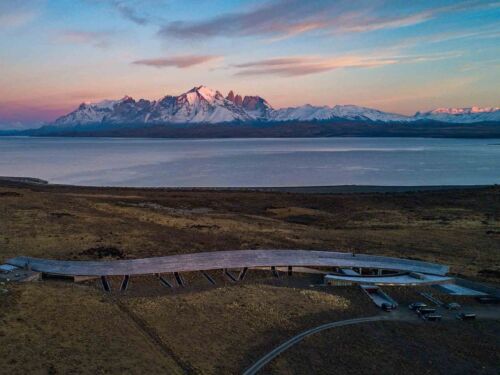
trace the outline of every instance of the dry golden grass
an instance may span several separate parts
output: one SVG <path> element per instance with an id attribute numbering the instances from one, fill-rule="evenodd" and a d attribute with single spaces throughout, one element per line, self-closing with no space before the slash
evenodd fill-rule
<path id="1" fill-rule="evenodd" d="M 452 322 L 442 322 L 438 324 L 420 324 L 401 322 L 380 322 L 333 329 L 311 336 L 278 357 L 263 370 L 264 374 L 330 374 L 335 373 L 359 375 L 370 374 L 444 374 L 457 375 L 468 374 L 497 375 L 500 361 L 499 347 L 500 321 L 478 321 L 459 324 Z"/>
<path id="2" fill-rule="evenodd" d="M 70 373 L 87 374 L 122 373 L 138 374 L 149 373 L 160 373 L 179 374 L 184 373 L 173 360 L 158 350 L 151 342 L 115 304 L 104 298 L 102 293 L 89 288 L 58 282 L 47 282 L 16 285 L 8 285 L 9 293 L 0 295 L 0 342 L 1 374 L 66 374 Z"/>
<path id="3" fill-rule="evenodd" d="M 318 195 L 228 191 L 170 191 L 158 189 L 135 189 L 0 185 L 0 261 L 20 255 L 62 259 L 89 259 L 98 255 L 88 249 L 114 246 L 124 258 L 132 258 L 215 250 L 267 248 L 329 249 L 421 259 L 452 265 L 452 271 L 477 279 L 500 283 L 500 188 L 389 194 Z M 239 372 L 276 345 L 304 329 L 333 320 L 373 314 L 375 309 L 358 289 L 336 289 L 330 293 L 286 284 L 278 286 L 256 284 L 251 272 L 245 285 L 208 288 L 200 275 L 186 275 L 190 288 L 183 292 L 164 292 L 156 280 L 132 281 L 127 296 L 108 298 L 93 289 L 51 282 L 10 286 L 11 294 L 0 296 L 0 358 L 7 373 L 174 373 L 177 363 L 185 369 L 211 374 Z M 377 358 L 386 356 L 393 365 L 399 361 L 410 371 L 403 348 L 412 342 L 410 326 L 387 327 L 387 332 L 377 329 L 369 330 L 370 338 L 362 329 L 337 331 L 340 336 L 320 336 L 309 344 L 278 360 L 271 369 L 276 373 L 308 373 L 320 363 L 325 364 L 316 372 L 332 370 L 336 362 L 347 373 L 377 372 Z M 447 328 L 436 337 L 434 349 L 443 343 L 452 352 L 463 342 L 459 332 Z M 478 345 L 472 352 L 470 369 L 475 370 L 482 360 L 489 367 Z M 417 341 L 419 349 L 432 337 L 433 326 L 425 326 Z M 487 329 L 478 324 L 477 333 L 467 330 L 465 339 L 481 341 L 481 335 L 488 335 Z M 422 373 L 428 370 L 423 364 L 427 357 L 437 362 L 426 348 L 416 367 Z M 379 337 L 384 344 L 393 339 L 401 346 L 392 351 L 379 345 Z M 404 302 L 416 298 L 394 289 L 395 296 Z M 388 366 L 382 368 L 389 373 L 397 368 Z M 359 351 L 359 357 L 350 354 L 353 349 Z M 484 342 L 491 344 L 489 336 Z"/>
<path id="4" fill-rule="evenodd" d="M 17 255 L 26 255 L 66 259 L 83 259 L 89 257 L 82 254 L 87 249 L 102 246 L 111 246 L 121 249 L 127 258 L 153 256 L 210 250 L 275 248 L 329 249 L 414 258 L 445 263 L 452 266 L 452 271 L 472 278 L 500 282 L 500 218 L 500 188 L 404 193 L 332 195 L 294 194 L 230 191 L 172 191 L 157 189 L 138 189 L 59 187 L 42 186 L 32 187 L 0 185 L 0 260 Z"/>
<path id="5" fill-rule="evenodd" d="M 376 309 L 369 304 L 365 296 L 357 289 L 341 289 L 325 291 L 309 289 L 302 289 L 265 285 L 240 285 L 174 295 L 143 298 L 128 298 L 124 300 L 133 312 L 139 315 L 149 326 L 154 328 L 164 342 L 182 358 L 197 370 L 205 374 L 236 374 L 266 352 L 282 341 L 308 327 L 355 315 L 362 316 L 376 313 Z"/>

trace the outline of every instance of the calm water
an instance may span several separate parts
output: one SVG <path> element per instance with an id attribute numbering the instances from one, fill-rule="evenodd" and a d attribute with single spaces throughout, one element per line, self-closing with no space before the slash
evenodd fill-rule
<path id="1" fill-rule="evenodd" d="M 37 177 L 56 183 L 91 185 L 140 186 L 173 186 L 177 187 L 196 186 L 226 187 L 249 186 L 301 186 L 353 184 L 364 185 L 463 185 L 500 183 L 500 140 L 393 138 L 327 138 L 305 139 L 235 139 L 189 140 L 85 138 L 0 138 L 0 175 Z"/>

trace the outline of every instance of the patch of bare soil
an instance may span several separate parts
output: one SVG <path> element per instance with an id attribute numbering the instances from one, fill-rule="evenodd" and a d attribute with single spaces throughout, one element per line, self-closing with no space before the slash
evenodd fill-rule
<path id="1" fill-rule="evenodd" d="M 105 258 L 123 259 L 125 256 L 124 251 L 115 247 L 100 246 L 85 250 L 79 253 L 79 255 L 93 259 L 98 258 L 100 259 Z"/>

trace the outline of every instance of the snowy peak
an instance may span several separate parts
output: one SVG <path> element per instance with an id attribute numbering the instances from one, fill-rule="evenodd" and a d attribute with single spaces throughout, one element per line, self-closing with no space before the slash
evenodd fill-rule
<path id="1" fill-rule="evenodd" d="M 243 110 L 227 99 L 218 91 L 202 86 L 198 86 L 178 96 L 166 96 L 153 106 L 153 109 L 147 119 L 147 123 L 218 123 L 240 121 L 247 121 L 251 119 L 249 115 Z"/>
<path id="2" fill-rule="evenodd" d="M 209 88 L 205 86 L 199 86 L 193 88 L 180 96 L 186 96 L 189 100 L 193 102 L 199 99 L 203 99 L 209 103 L 215 103 L 213 102 L 224 100 L 223 95 L 218 91 Z"/>
<path id="3" fill-rule="evenodd" d="M 219 91 L 203 86 L 197 86 L 184 93 L 177 96 L 168 95 L 157 101 L 151 101 L 143 99 L 136 100 L 129 96 L 125 96 L 118 100 L 105 100 L 95 103 L 83 103 L 74 111 L 57 119 L 53 125 L 68 126 L 94 124 L 173 124 L 247 122 L 251 121 L 268 122 L 307 121 L 333 121 L 342 120 L 379 123 L 402 122 L 410 124 L 417 121 L 436 121 L 454 123 L 500 122 L 500 107 L 439 108 L 426 112 L 418 112 L 413 116 L 405 116 L 354 105 L 316 106 L 307 104 L 302 106 L 278 109 L 274 109 L 265 99 L 259 96 L 243 96 L 231 90 L 225 98 Z"/>
<path id="4" fill-rule="evenodd" d="M 359 119 L 363 120 L 388 122 L 395 121 L 393 122 L 407 121 L 409 117 L 401 115 L 392 113 L 384 112 L 374 109 L 352 105 L 336 105 L 333 109 L 333 113 L 335 117 L 339 118 L 354 119 L 352 120 Z"/>
<path id="5" fill-rule="evenodd" d="M 458 108 L 438 108 L 428 112 L 426 113 L 431 114 L 448 114 L 455 115 L 466 114 L 489 113 L 494 112 L 500 110 L 500 108 L 498 107 L 482 107 L 472 106 L 474 107 Z"/>
<path id="6" fill-rule="evenodd" d="M 298 107 L 292 107 L 273 111 L 271 116 L 274 121 L 316 121 L 340 119 L 349 120 L 373 121 L 384 122 L 401 122 L 408 121 L 408 117 L 401 115 L 383 112 L 378 110 L 352 105 L 337 105 L 333 107 L 325 106 L 314 106 L 308 104 Z"/>
<path id="7" fill-rule="evenodd" d="M 495 122 L 500 121 L 500 107 L 482 107 L 472 106 L 474 107 L 456 108 L 439 108 L 426 112 L 417 112 L 414 117 L 415 120 L 432 120 L 445 122 L 458 123 L 490 122 Z"/>

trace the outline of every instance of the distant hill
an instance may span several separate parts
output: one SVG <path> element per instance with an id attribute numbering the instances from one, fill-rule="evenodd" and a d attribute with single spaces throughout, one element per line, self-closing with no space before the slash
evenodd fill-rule
<path id="1" fill-rule="evenodd" d="M 306 121 L 268 122 L 264 123 L 258 122 L 211 124 L 171 125 L 140 125 L 134 124 L 90 126 L 76 126 L 68 128 L 61 128 L 54 126 L 21 132 L 17 135 L 40 136 L 99 137 L 135 137 L 158 138 L 257 138 L 310 137 L 427 137 L 460 138 L 500 138 L 500 123 L 494 123 L 454 124 L 431 121 L 418 121 L 411 125 L 399 123 L 382 123 L 371 122 L 340 120 L 332 121 L 326 120 L 324 121 Z"/>

